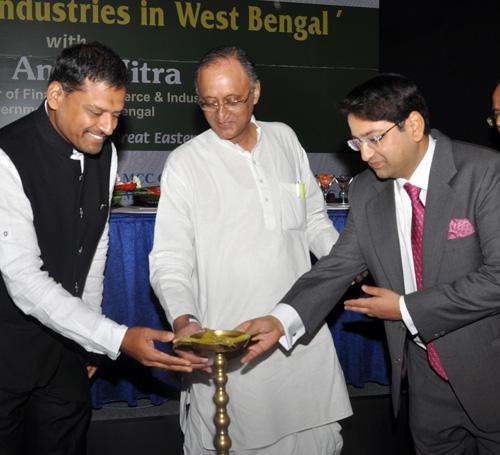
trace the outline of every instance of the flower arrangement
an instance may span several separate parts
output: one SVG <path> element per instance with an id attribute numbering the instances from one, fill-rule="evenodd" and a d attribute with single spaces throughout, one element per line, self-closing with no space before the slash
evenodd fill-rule
<path id="1" fill-rule="evenodd" d="M 115 185 L 112 200 L 112 206 L 125 206 L 136 205 L 157 206 L 160 195 L 160 187 L 158 186 L 143 187 L 138 176 L 133 176 L 132 180 L 123 183 L 118 175 Z"/>
<path id="2" fill-rule="evenodd" d="M 150 187 L 146 187 L 139 189 L 134 192 L 134 202 L 136 205 L 151 206 L 157 206 L 159 201 L 160 195 L 160 186 L 152 186 Z"/>

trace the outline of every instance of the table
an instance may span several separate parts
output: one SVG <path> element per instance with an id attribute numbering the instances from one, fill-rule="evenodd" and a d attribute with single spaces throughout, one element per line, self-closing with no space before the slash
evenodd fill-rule
<path id="1" fill-rule="evenodd" d="M 389 385 L 388 362 L 388 354 L 386 350 L 384 329 L 382 321 L 361 314 L 343 310 L 343 306 L 340 302 L 329 315 L 327 321 L 332 335 L 339 360 L 342 366 L 347 384 L 362 388 L 366 382 L 375 382 L 385 385 Z M 339 232 L 343 231 L 347 218 L 348 210 L 328 210 L 328 214 L 334 225 Z M 359 285 L 348 290 L 342 299 L 354 298 L 362 294 Z"/>
<path id="2" fill-rule="evenodd" d="M 155 213 L 113 213 L 110 218 L 109 239 L 109 250 L 104 282 L 103 313 L 118 322 L 129 326 L 140 325 L 161 329 L 168 326 L 160 306 L 149 284 L 148 255 L 152 247 L 155 217 Z M 361 388 L 367 382 L 377 382 L 383 384 L 388 384 L 387 366 L 382 322 L 355 313 L 343 311 L 342 305 L 338 305 L 330 315 L 328 321 L 347 383 Z M 127 402 L 129 406 L 136 406 L 139 399 L 148 399 L 154 404 L 158 404 L 176 395 L 180 383 L 178 377 L 174 374 L 144 367 L 125 356 L 120 356 L 116 362 L 105 359 L 99 370 L 99 374 L 92 388 L 92 403 L 95 408 L 100 408 L 104 404 L 117 401 Z M 327 212 L 338 230 L 342 232 L 347 216 L 347 210 L 333 210 Z M 351 293 L 359 293 L 359 289 L 353 289 Z"/>
<path id="3" fill-rule="evenodd" d="M 139 213 L 135 214 L 119 213 L 111 213 L 109 227 L 109 249 L 104 282 L 103 313 L 112 319 L 128 326 L 146 326 L 154 328 L 163 329 L 168 325 L 158 302 L 149 284 L 149 274 L 148 255 L 153 243 L 155 213 Z M 147 398 L 154 404 L 160 404 L 170 397 L 176 396 L 179 385 L 177 377 L 172 373 L 144 367 L 126 356 L 121 355 L 115 363 L 105 357 L 99 369 L 99 374 L 91 389 L 93 408 L 99 408 L 110 402 L 127 402 L 129 406 L 135 406 L 140 399 Z"/>

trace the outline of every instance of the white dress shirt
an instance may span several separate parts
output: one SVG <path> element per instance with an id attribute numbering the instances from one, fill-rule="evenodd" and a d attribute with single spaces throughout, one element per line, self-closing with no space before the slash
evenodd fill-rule
<path id="1" fill-rule="evenodd" d="M 309 166 L 306 154 L 292 130 L 282 123 L 254 122 L 257 127 L 257 143 L 251 152 L 218 137 L 212 130 L 208 130 L 175 150 L 168 158 L 162 177 L 162 192 L 157 213 L 154 244 L 150 257 L 151 282 L 171 324 L 179 315 L 190 314 L 196 316 L 203 326 L 215 329 L 231 329 L 244 321 L 269 312 L 298 278 L 310 268 L 310 249 L 319 257 L 328 253 L 338 236 L 327 215 L 323 197 Z M 328 328 L 324 326 L 308 345 L 298 344 L 291 354 L 277 349 L 262 362 L 243 369 L 237 358 L 229 368 L 227 388 L 230 398 L 228 409 L 231 420 L 231 436 L 235 452 L 270 445 L 287 435 L 339 420 L 352 414 L 342 373 Z M 214 390 L 210 382 L 194 376 L 190 389 L 181 394 L 181 426 L 186 431 L 185 403 L 190 399 L 189 418 L 201 436 L 204 447 L 213 448 L 213 410 L 209 405 Z"/>
<path id="2" fill-rule="evenodd" d="M 410 197 L 404 188 L 404 184 L 408 182 L 413 185 L 421 188 L 419 198 L 425 207 L 430 172 L 436 141 L 429 134 L 429 142 L 427 150 L 424 156 L 415 170 L 409 180 L 401 178 L 394 180 L 395 205 L 397 225 L 401 256 L 401 260 L 405 290 L 406 295 L 407 294 L 417 291 L 411 240 L 412 208 Z M 414 336 L 414 340 L 417 344 L 425 349 L 425 346 L 417 334 L 418 332 L 414 324 L 406 307 L 404 296 L 401 295 L 399 303 L 403 321 L 412 335 Z"/>
<path id="3" fill-rule="evenodd" d="M 24 192 L 22 182 L 17 169 L 4 151 L 0 148 L 0 180 L 2 187 L 0 194 L 0 271 L 10 296 L 22 312 L 32 316 L 43 324 L 61 335 L 76 342 L 89 351 L 106 355 L 115 360 L 118 356 L 121 343 L 127 329 L 102 315 L 101 306 L 103 291 L 103 277 L 108 245 L 108 226 L 107 222 L 99 242 L 92 262 L 81 299 L 70 294 L 45 271 L 41 270 L 42 264 L 41 255 L 33 222 L 33 214 L 30 202 Z M 116 150 L 113 145 L 109 187 L 111 196 L 117 171 L 117 161 Z M 82 174 L 84 169 L 85 155 L 75 150 L 70 158 L 80 161 Z"/>
<path id="4" fill-rule="evenodd" d="M 408 182 L 422 189 L 419 197 L 425 207 L 430 170 L 434 153 L 436 141 L 429 134 L 429 143 L 426 153 L 412 175 L 409 180 L 399 178 L 394 181 L 395 205 L 398 235 L 401 253 L 401 261 L 406 295 L 417 290 L 411 242 L 411 231 L 412 211 L 411 200 L 403 185 Z M 284 303 L 280 303 L 269 313 L 280 321 L 286 334 L 280 339 L 280 343 L 285 349 L 289 350 L 305 332 L 305 327 L 300 317 L 295 309 Z M 406 307 L 404 296 L 400 296 L 399 304 L 403 321 L 419 346 L 425 349 L 425 345 L 418 336 L 418 332 Z"/>

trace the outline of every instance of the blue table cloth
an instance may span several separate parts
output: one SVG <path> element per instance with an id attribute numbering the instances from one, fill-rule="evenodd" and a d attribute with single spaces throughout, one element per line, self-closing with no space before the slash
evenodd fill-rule
<path id="1" fill-rule="evenodd" d="M 370 318 L 361 314 L 343 310 L 343 300 L 357 297 L 362 294 L 358 286 L 353 286 L 334 309 L 327 319 L 333 338 L 338 357 L 343 369 L 347 384 L 362 388 L 366 382 L 375 382 L 385 385 L 389 384 L 388 363 L 383 322 L 377 319 Z M 339 232 L 343 231 L 347 218 L 348 210 L 328 210 L 328 214 L 334 225 Z"/>
<path id="2" fill-rule="evenodd" d="M 104 282 L 103 313 L 115 321 L 128 326 L 143 326 L 160 329 L 168 326 L 162 310 L 149 284 L 149 274 L 148 255 L 152 247 L 155 219 L 156 215 L 144 213 L 133 214 L 111 213 L 109 227 L 109 249 Z M 99 369 L 99 373 L 92 387 L 92 404 L 96 409 L 107 403 L 119 401 L 127 402 L 129 406 L 136 406 L 139 399 L 148 399 L 154 404 L 161 404 L 165 399 L 176 395 L 179 384 L 177 377 L 172 373 L 144 367 L 126 356 L 121 355 L 115 363 L 106 358 Z"/>
<path id="3" fill-rule="evenodd" d="M 113 320 L 129 326 L 145 326 L 162 329 L 168 326 L 160 306 L 149 284 L 148 254 L 152 248 L 155 214 L 138 213 L 134 214 L 112 213 L 110 218 L 109 239 L 109 250 L 104 283 L 103 312 Z M 344 311 L 340 303 L 329 316 L 328 321 L 337 351 L 347 382 L 352 385 L 360 387 L 367 382 L 377 382 L 388 385 L 388 379 L 382 322 L 355 313 Z M 174 374 L 144 367 L 123 355 L 115 363 L 105 359 L 99 369 L 99 373 L 92 387 L 92 402 L 94 407 L 98 408 L 107 403 L 119 401 L 125 402 L 134 407 L 139 399 L 148 399 L 155 405 L 175 395 L 179 387 L 178 377 Z M 343 230 L 347 216 L 347 210 L 329 211 L 329 216 L 339 232 Z M 349 291 L 354 295 L 359 295 L 359 288 Z"/>

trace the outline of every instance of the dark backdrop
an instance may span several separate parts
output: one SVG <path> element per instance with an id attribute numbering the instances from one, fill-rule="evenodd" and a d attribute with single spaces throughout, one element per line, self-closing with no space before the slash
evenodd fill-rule
<path id="1" fill-rule="evenodd" d="M 395 0 L 380 0 L 380 71 L 399 72 L 416 81 L 429 103 L 431 114 L 431 125 L 454 138 L 486 145 L 493 145 L 500 149 L 497 134 L 487 126 L 485 119 L 491 109 L 491 95 L 497 79 L 500 79 L 500 0 L 465 1 L 461 0 L 421 0 L 414 2 Z"/>

